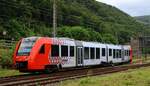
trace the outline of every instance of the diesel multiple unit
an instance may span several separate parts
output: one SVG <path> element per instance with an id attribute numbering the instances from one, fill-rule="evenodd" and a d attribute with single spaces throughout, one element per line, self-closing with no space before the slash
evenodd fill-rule
<path id="1" fill-rule="evenodd" d="M 31 72 L 34 71 L 51 70 L 56 69 L 78 67 L 82 67 L 95 65 L 108 64 L 113 64 L 120 63 L 131 62 L 132 60 L 132 50 L 130 45 L 120 45 L 106 44 L 95 42 L 90 42 L 80 41 L 72 39 L 66 38 L 58 38 L 40 37 L 27 37 L 29 38 L 24 38 L 19 41 L 16 47 L 13 57 L 14 66 L 21 71 Z"/>

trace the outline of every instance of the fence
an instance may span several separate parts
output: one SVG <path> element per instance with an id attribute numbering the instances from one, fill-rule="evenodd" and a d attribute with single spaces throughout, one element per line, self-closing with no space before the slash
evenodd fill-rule
<path id="1" fill-rule="evenodd" d="M 133 52 L 133 56 L 138 57 L 150 57 L 150 36 L 145 36 L 141 37 L 137 37 L 136 39 L 131 39 L 131 44 Z"/>
<path id="2" fill-rule="evenodd" d="M 14 47 L 13 46 L 17 43 L 17 41 L 11 40 L 0 39 L 0 49 L 8 49 L 6 48 L 10 49 Z"/>

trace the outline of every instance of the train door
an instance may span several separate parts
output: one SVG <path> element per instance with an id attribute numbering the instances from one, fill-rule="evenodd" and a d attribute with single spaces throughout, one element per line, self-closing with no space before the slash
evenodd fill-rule
<path id="1" fill-rule="evenodd" d="M 125 54 L 124 47 L 122 45 L 121 52 L 121 56 L 123 62 L 125 59 Z"/>
<path id="2" fill-rule="evenodd" d="M 77 47 L 77 56 L 76 54 L 77 58 L 77 66 L 82 66 L 83 64 L 83 47 Z"/>
<path id="3" fill-rule="evenodd" d="M 82 41 L 75 41 L 76 47 L 76 65 L 79 66 L 83 66 L 83 46 Z"/>
<path id="4" fill-rule="evenodd" d="M 106 60 L 108 64 L 109 60 L 108 62 L 109 59 L 109 50 L 107 45 L 106 47 Z"/>

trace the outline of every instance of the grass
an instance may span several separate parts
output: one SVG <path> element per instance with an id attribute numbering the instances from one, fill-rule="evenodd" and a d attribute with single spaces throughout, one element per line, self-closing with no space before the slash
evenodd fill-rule
<path id="1" fill-rule="evenodd" d="M 10 68 L 12 65 L 12 50 L 10 49 L 0 49 L 0 77 L 2 77 L 13 76 L 23 74 L 21 73 L 17 70 L 7 69 Z"/>
<path id="2" fill-rule="evenodd" d="M 150 57 L 144 58 L 146 57 L 142 57 L 140 58 L 133 58 L 132 64 L 133 63 L 134 64 L 143 62 L 141 63 L 149 63 L 150 61 Z"/>
<path id="3" fill-rule="evenodd" d="M 124 72 L 109 74 L 101 76 L 97 76 L 84 78 L 73 80 L 68 80 L 60 83 L 60 86 L 150 86 L 150 67 L 145 67 L 147 68 L 142 68 L 131 70 L 126 71 Z"/>
<path id="4" fill-rule="evenodd" d="M 20 71 L 9 69 L 0 69 L 0 77 L 5 77 L 10 76 L 21 75 L 23 73 L 18 72 Z"/>

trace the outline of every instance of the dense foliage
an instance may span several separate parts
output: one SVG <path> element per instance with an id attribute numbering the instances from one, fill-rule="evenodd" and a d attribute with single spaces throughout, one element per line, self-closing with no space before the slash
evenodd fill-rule
<path id="1" fill-rule="evenodd" d="M 0 53 L 1 51 L 0 56 L 0 69 L 3 68 L 11 68 L 12 66 L 12 62 L 13 64 L 12 60 L 11 56 L 12 58 L 13 49 L 0 49 Z"/>
<path id="2" fill-rule="evenodd" d="M 58 36 L 62 36 L 69 37 L 81 40 L 95 41 L 111 43 L 121 43 L 121 44 L 129 42 L 130 38 L 130 37 L 134 37 L 138 35 L 144 33 L 149 35 L 150 31 L 149 27 L 144 26 L 144 24 L 138 22 L 133 18 L 114 7 L 98 2 L 94 0 L 57 0 L 57 12 L 58 32 Z M 7 33 L 6 35 L 4 34 L 6 38 L 13 38 L 18 39 L 22 37 L 33 36 L 51 36 L 52 34 L 52 4 L 53 0 L 1 0 L 0 3 L 0 33 L 1 35 L 5 30 Z M 3 37 L 2 35 L 0 36 Z"/>

